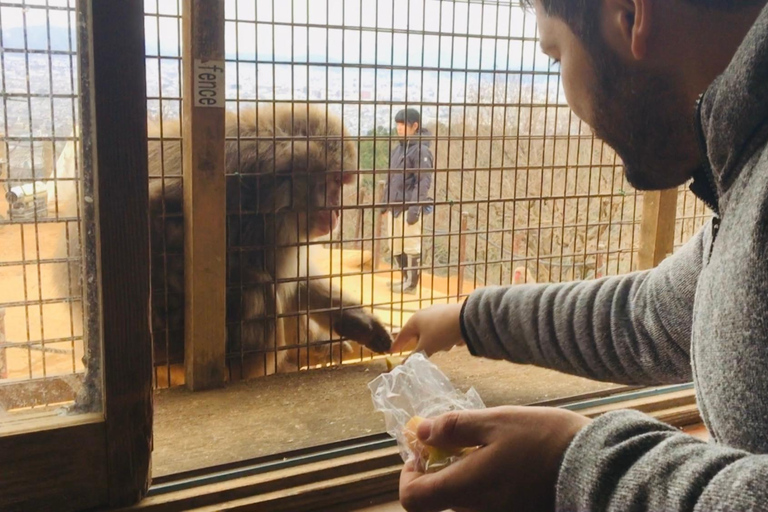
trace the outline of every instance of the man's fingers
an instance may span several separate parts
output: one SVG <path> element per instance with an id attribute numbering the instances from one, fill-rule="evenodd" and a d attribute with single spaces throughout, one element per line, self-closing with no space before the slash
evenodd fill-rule
<path id="1" fill-rule="evenodd" d="M 401 473 L 399 493 L 401 505 L 409 512 L 436 512 L 448 509 L 459 510 L 464 506 L 472 502 L 475 494 L 484 491 L 484 485 L 492 480 L 493 472 L 492 462 L 490 454 L 483 453 L 484 447 L 479 450 L 471 453 L 461 460 L 435 473 L 424 474 L 417 471 L 413 464 L 407 464 Z"/>
<path id="2" fill-rule="evenodd" d="M 438 447 L 469 447 L 487 444 L 491 439 L 494 423 L 493 419 L 484 409 L 475 411 L 455 411 L 444 414 L 432 420 L 425 420 L 419 425 L 417 433 L 419 439 L 426 444 Z"/>
<path id="3" fill-rule="evenodd" d="M 411 344 L 418 342 L 418 334 L 416 329 L 411 324 L 411 322 L 407 322 L 398 334 L 393 343 L 391 348 L 391 352 L 400 352 L 409 348 Z"/>
<path id="4" fill-rule="evenodd" d="M 399 495 L 401 504 L 407 512 L 437 512 L 442 511 L 450 507 L 454 497 L 450 487 L 446 483 L 440 472 L 431 474 L 424 474 L 415 470 L 413 464 L 407 463 L 400 475 Z"/>

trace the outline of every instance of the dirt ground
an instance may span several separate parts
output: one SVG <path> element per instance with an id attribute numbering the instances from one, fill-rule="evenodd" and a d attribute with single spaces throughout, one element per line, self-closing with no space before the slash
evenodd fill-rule
<path id="1" fill-rule="evenodd" d="M 70 338 L 79 338 L 82 334 L 79 323 L 73 319 L 70 303 L 63 300 L 68 295 L 66 290 L 59 290 L 54 284 L 54 276 L 59 272 L 66 272 L 66 263 L 38 263 L 39 261 L 65 257 L 64 247 L 61 242 L 66 230 L 64 223 L 41 223 L 36 226 L 13 224 L 0 225 L 0 303 L 13 304 L 5 307 L 5 342 L 18 343 L 46 341 L 46 351 L 40 350 L 40 346 L 34 347 L 6 348 L 5 353 L 9 379 L 25 379 L 67 374 L 82 370 L 82 342 Z M 55 342 L 64 338 L 68 340 Z"/>
<path id="2" fill-rule="evenodd" d="M 156 392 L 153 465 L 153 475 L 157 477 L 289 451 L 384 432 L 383 415 L 374 411 L 367 384 L 387 368 L 384 361 L 379 359 L 369 363 L 315 371 L 277 375 L 234 384 L 218 390 L 192 393 L 181 387 Z M 456 387 L 464 391 L 473 385 L 487 406 L 511 404 L 526 404 L 614 388 L 616 385 L 591 381 L 533 367 L 471 357 L 466 350 L 457 348 L 448 353 L 436 354 L 432 359 L 449 377 Z"/>

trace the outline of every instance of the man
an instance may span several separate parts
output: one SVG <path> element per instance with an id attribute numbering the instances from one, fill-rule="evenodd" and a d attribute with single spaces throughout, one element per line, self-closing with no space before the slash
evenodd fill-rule
<path id="1" fill-rule="evenodd" d="M 398 293 L 411 293 L 417 289 L 420 278 L 422 225 L 421 218 L 422 211 L 429 213 L 431 208 L 422 204 L 407 204 L 412 203 L 431 201 L 428 194 L 432 179 L 433 158 L 429 141 L 423 138 L 430 133 L 421 127 L 420 113 L 417 109 L 410 108 L 399 111 L 395 117 L 397 132 L 400 142 L 391 153 L 389 166 L 390 172 L 385 196 L 388 206 L 381 211 L 388 216 L 391 240 L 391 256 L 394 265 L 401 269 L 401 280 L 391 283 L 392 290 Z"/>
<path id="2" fill-rule="evenodd" d="M 459 510 L 669 511 L 768 510 L 768 171 L 768 7 L 765 0 L 535 0 L 542 50 L 560 64 L 566 96 L 574 111 L 621 154 L 629 181 L 642 190 L 676 187 L 693 178 L 691 189 L 714 210 L 715 217 L 684 247 L 655 269 L 588 282 L 488 288 L 475 291 L 463 305 L 444 305 L 418 312 L 403 329 L 392 349 L 399 350 L 418 338 L 417 348 L 432 353 L 465 342 L 473 355 L 538 365 L 601 380 L 650 385 L 694 381 L 701 413 L 714 442 L 706 444 L 632 410 L 610 413 L 591 421 L 569 411 L 547 408 L 503 408 L 448 414 L 420 425 L 418 435 L 430 445 L 483 446 L 459 462 L 435 474 L 421 475 L 407 464 L 401 476 L 401 501 L 409 512 L 455 508 Z"/>

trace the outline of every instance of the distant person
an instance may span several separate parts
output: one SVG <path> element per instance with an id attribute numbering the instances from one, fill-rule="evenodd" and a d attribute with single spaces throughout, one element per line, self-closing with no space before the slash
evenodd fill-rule
<path id="1" fill-rule="evenodd" d="M 428 195 L 432 180 L 434 158 L 430 148 L 430 142 L 424 138 L 430 133 L 421 127 L 421 118 L 419 110 L 411 108 L 399 110 L 395 117 L 399 142 L 390 155 L 389 176 L 384 200 L 389 204 L 382 211 L 388 218 L 392 260 L 394 265 L 401 270 L 401 279 L 391 283 L 392 290 L 398 293 L 411 293 L 418 288 L 420 277 L 422 249 L 421 243 L 422 231 L 422 213 L 431 213 L 432 207 L 423 203 L 432 200 Z"/>

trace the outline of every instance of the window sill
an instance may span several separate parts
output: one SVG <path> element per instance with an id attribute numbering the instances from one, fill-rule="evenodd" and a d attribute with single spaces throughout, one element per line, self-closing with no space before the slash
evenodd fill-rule
<path id="1" fill-rule="evenodd" d="M 343 454 L 355 450 L 349 446 L 335 449 L 337 455 L 325 449 L 325 458 L 318 453 L 299 456 L 291 466 L 291 459 L 251 466 L 251 474 L 243 476 L 196 485 L 193 477 L 184 485 L 170 482 L 151 489 L 150 496 L 134 507 L 126 510 L 163 511 L 179 511 L 202 507 L 213 507 L 217 510 L 323 511 L 351 511 L 377 503 L 385 503 L 397 500 L 397 488 L 400 469 L 402 464 L 396 447 L 383 436 L 375 436 L 368 441 L 358 441 L 357 453 Z M 690 426 L 701 422 L 695 401 L 695 395 L 691 386 L 674 386 L 625 394 L 573 403 L 566 406 L 592 418 L 614 410 L 632 408 L 678 427 Z M 366 442 L 378 447 L 371 450 L 363 449 Z M 248 468 L 241 468 L 244 475 Z"/>

